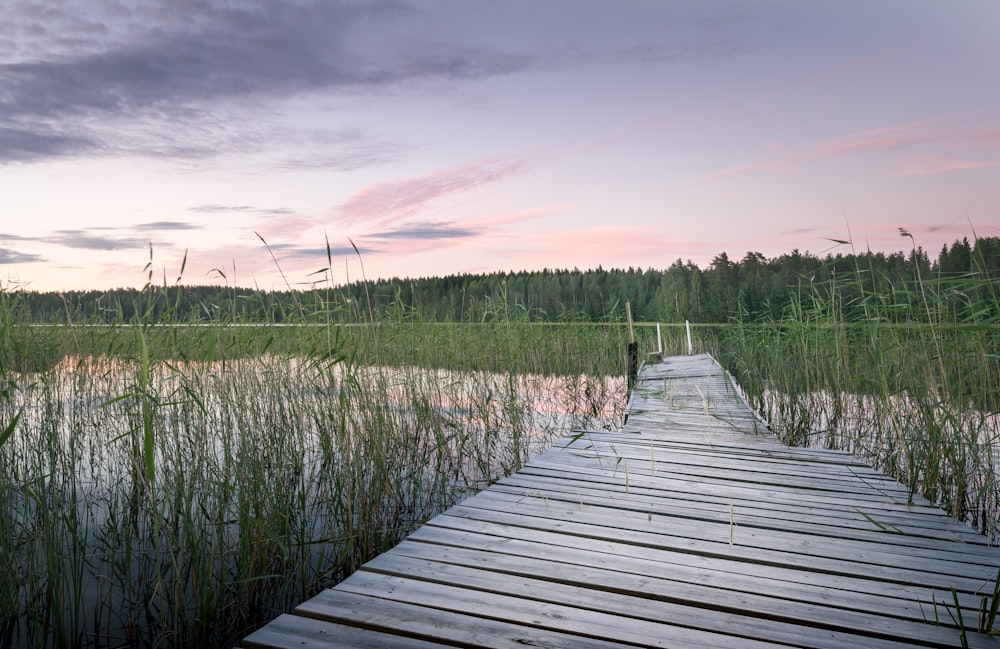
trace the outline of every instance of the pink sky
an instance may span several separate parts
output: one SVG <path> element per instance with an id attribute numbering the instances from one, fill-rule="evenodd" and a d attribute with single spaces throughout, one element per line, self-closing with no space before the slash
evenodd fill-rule
<path id="1" fill-rule="evenodd" d="M 262 236 L 291 283 L 307 286 L 333 253 L 332 282 L 360 279 L 359 248 L 367 277 L 409 277 L 546 268 L 667 267 L 678 258 L 706 266 L 717 253 L 851 252 L 830 240 L 852 238 L 856 250 L 904 250 L 900 226 L 933 254 L 956 239 L 1000 235 L 1000 4 L 990 0 L 805 3 L 792 0 L 748 3 L 549 0 L 545 2 L 323 2 L 318 0 L 223 2 L 76 0 L 50 7 L 16 0 L 0 26 L 0 287 L 41 291 L 142 286 L 151 249 L 157 279 L 174 282 L 186 252 L 185 284 L 232 283 L 269 289 L 285 287 Z"/>

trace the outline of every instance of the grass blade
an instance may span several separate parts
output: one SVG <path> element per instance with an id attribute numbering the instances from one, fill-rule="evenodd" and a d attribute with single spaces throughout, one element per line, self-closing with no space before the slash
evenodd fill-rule
<path id="1" fill-rule="evenodd" d="M 5 444 L 12 435 L 23 413 L 23 409 L 18 411 L 0 434 L 0 448 Z"/>

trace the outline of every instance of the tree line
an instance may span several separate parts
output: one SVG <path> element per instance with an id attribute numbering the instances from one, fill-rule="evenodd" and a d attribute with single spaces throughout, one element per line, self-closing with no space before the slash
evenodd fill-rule
<path id="1" fill-rule="evenodd" d="M 44 292 L 20 291 L 1 295 L 24 320 L 36 323 L 218 322 L 257 323 L 398 321 L 416 317 L 441 322 L 473 322 L 514 317 L 537 321 L 598 321 L 622 318 L 626 300 L 636 321 L 719 323 L 738 319 L 749 321 L 782 319 L 811 295 L 829 299 L 843 317 L 864 319 L 877 302 L 879 315 L 904 323 L 938 317 L 959 322 L 996 322 L 1000 277 L 1000 238 L 990 237 L 944 245 L 934 260 L 920 246 L 894 253 L 871 252 L 817 255 L 795 251 L 767 259 L 760 252 L 748 252 L 740 259 L 732 259 L 723 251 L 705 268 L 679 258 L 665 269 L 551 270 L 463 274 L 440 277 L 360 281 L 338 286 L 318 285 L 309 290 L 267 291 L 237 287 L 175 285 L 101 291 Z"/>

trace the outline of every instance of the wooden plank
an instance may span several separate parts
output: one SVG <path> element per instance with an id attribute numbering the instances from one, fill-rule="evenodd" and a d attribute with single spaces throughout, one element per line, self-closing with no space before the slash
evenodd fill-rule
<path id="1" fill-rule="evenodd" d="M 650 463 L 647 453 L 645 458 L 610 454 L 603 455 L 590 455 L 574 454 L 574 463 L 580 462 L 584 465 L 602 469 L 608 467 L 624 472 L 627 467 L 630 474 L 654 476 L 655 474 L 681 476 L 689 480 L 714 479 L 733 481 L 769 487 L 796 488 L 834 495 L 842 493 L 858 497 L 865 494 L 872 498 L 890 498 L 897 501 L 905 502 L 910 498 L 907 490 L 894 482 L 884 481 L 878 484 L 859 479 L 853 481 L 839 480 L 822 481 L 799 475 L 785 475 L 775 472 L 749 468 L 749 465 L 727 465 L 684 464 L 668 461 Z M 536 458 L 540 463 L 558 461 L 558 457 L 554 454 Z"/>
<path id="2" fill-rule="evenodd" d="M 387 647 L 395 647 L 401 649 L 434 649 L 450 645 L 407 637 L 392 633 L 388 633 L 296 615 L 285 614 L 280 616 L 267 625 L 243 639 L 242 644 L 243 649 L 383 649 Z"/>
<path id="3" fill-rule="evenodd" d="M 751 473 L 762 472 L 815 481 L 820 477 L 838 481 L 872 480 L 905 491 L 901 484 L 867 468 L 849 463 L 818 462 L 807 458 L 785 458 L 770 449 L 758 449 L 754 452 L 730 452 L 707 443 L 696 449 L 690 443 L 685 449 L 673 449 L 668 446 L 640 439 L 615 441 L 596 434 L 558 441 L 553 448 L 562 450 L 571 456 L 615 462 L 629 461 L 638 465 L 653 464 L 670 464 L 698 468 L 708 461 L 710 467 L 730 467 Z"/>
<path id="4" fill-rule="evenodd" d="M 655 511 L 632 511 L 595 505 L 580 507 L 578 503 L 563 507 L 539 497 L 519 497 L 495 491 L 488 491 L 466 500 L 462 507 L 509 511 L 546 520 L 587 522 L 592 525 L 681 536 L 697 540 L 738 545 L 767 551 L 827 558 L 850 557 L 859 570 L 868 570 L 867 566 L 917 567 L 921 572 L 983 580 L 983 566 L 995 569 L 994 564 L 972 563 L 966 560 L 957 560 L 955 555 L 942 556 L 916 548 L 903 548 L 876 543 L 856 542 L 850 539 L 811 535 L 798 530 L 778 530 L 730 524 L 726 521 L 692 520 L 667 515 L 661 516 Z"/>
<path id="5" fill-rule="evenodd" d="M 559 548 L 577 549 L 668 564 L 664 569 L 672 572 L 692 570 L 727 573 L 782 582 L 778 589 L 783 588 L 786 582 L 907 600 L 911 602 L 940 601 L 950 596 L 948 589 L 883 581 L 868 575 L 849 575 L 818 571 L 813 568 L 766 564 L 742 560 L 738 557 L 698 553 L 630 543 L 628 539 L 607 539 L 572 534 L 570 529 L 555 532 L 482 521 L 447 515 L 435 519 L 417 534 L 409 538 L 413 541 L 471 547 L 498 552 L 519 553 L 517 542 L 532 543 L 543 547 L 548 546 L 555 555 L 560 556 Z M 961 592 L 960 599 L 964 605 L 978 607 L 978 598 Z M 719 574 L 715 578 L 730 584 L 728 574 Z"/>
<path id="6" fill-rule="evenodd" d="M 356 573 L 342 583 L 339 590 L 375 597 L 383 597 L 395 601 L 416 602 L 432 608 L 488 619 L 503 620 L 533 628 L 592 638 L 599 638 L 617 635 L 613 630 L 627 630 L 627 643 L 643 647 L 661 647 L 663 638 L 669 635 L 672 644 L 697 649 L 715 649 L 732 638 L 723 633 L 697 628 L 665 625 L 661 622 L 642 618 L 629 614 L 623 615 L 595 609 L 570 606 L 563 603 L 467 588 L 464 584 L 456 586 L 436 581 L 427 581 L 364 570 Z M 743 636 L 740 640 L 741 646 L 747 649 L 771 649 L 780 645 Z"/>
<path id="7" fill-rule="evenodd" d="M 384 632 L 465 647 L 477 647 L 503 649 L 522 649 L 527 646 L 573 649 L 623 649 L 636 646 L 608 639 L 588 637 L 573 633 L 565 633 L 508 622 L 501 619 L 492 619 L 410 603 L 355 593 L 340 588 L 326 590 L 294 609 L 296 614 Z"/>
<path id="8" fill-rule="evenodd" d="M 627 463 L 619 464 L 609 459 L 565 455 L 547 454 L 535 458 L 526 466 L 527 470 L 538 467 L 572 472 L 589 473 L 617 479 L 622 484 L 655 485 L 660 479 L 673 477 L 687 481 L 694 485 L 701 483 L 714 485 L 729 485 L 735 487 L 748 487 L 780 497 L 790 497 L 834 503 L 849 503 L 853 506 L 894 506 L 908 509 L 923 508 L 929 510 L 933 507 L 920 497 L 914 497 L 912 502 L 882 492 L 868 484 L 862 485 L 854 492 L 822 490 L 807 484 L 782 484 L 745 481 L 737 475 L 732 475 L 721 472 L 710 478 L 702 474 L 687 474 L 679 472 L 652 471 L 641 466 L 631 466 Z"/>
<path id="9" fill-rule="evenodd" d="M 518 473 L 530 475 L 545 475 L 624 487 L 643 487 L 651 489 L 685 489 L 691 493 L 706 494 L 747 498 L 774 505 L 810 503 L 818 507 L 839 509 L 878 508 L 888 511 L 904 512 L 908 516 L 916 514 L 938 518 L 943 521 L 952 519 L 938 508 L 918 502 L 910 503 L 879 495 L 829 494 L 809 489 L 759 485 L 726 478 L 713 480 L 691 480 L 685 477 L 656 472 L 630 472 L 626 475 L 624 468 L 583 466 L 566 457 L 536 457 Z"/>
<path id="10" fill-rule="evenodd" d="M 753 449 L 704 443 L 700 444 L 689 443 L 682 445 L 666 443 L 655 439 L 619 437 L 609 434 L 593 434 L 579 437 L 588 443 L 589 449 L 610 456 L 630 459 L 696 465 L 708 461 L 714 466 L 724 466 L 741 463 L 755 470 L 764 470 L 816 479 L 820 477 L 829 479 L 854 481 L 863 476 L 872 479 L 886 480 L 885 476 L 859 463 L 845 461 L 831 462 L 806 456 L 789 457 L 780 449 L 757 448 Z M 552 447 L 573 451 L 581 444 L 559 440 Z"/>
<path id="11" fill-rule="evenodd" d="M 688 508 L 721 507 L 727 512 L 730 505 L 745 514 L 781 518 L 789 521 L 848 528 L 887 531 L 894 535 L 886 541 L 901 544 L 919 544 L 939 548 L 943 551 L 971 552 L 995 559 L 996 550 L 988 546 L 984 537 L 946 517 L 924 516 L 910 512 L 904 515 L 893 512 L 866 511 L 860 507 L 838 509 L 814 506 L 811 501 L 805 500 L 800 504 L 789 502 L 779 503 L 759 500 L 743 495 L 739 497 L 716 495 L 710 490 L 694 492 L 688 489 L 689 482 L 661 480 L 656 489 L 633 485 L 626 491 L 624 485 L 569 479 L 566 475 L 544 474 L 524 471 L 498 481 L 492 488 L 499 491 L 543 492 L 547 494 L 562 494 L 577 501 L 583 497 L 612 498 L 627 496 L 639 503 L 659 504 L 661 508 Z M 978 547 L 965 548 L 968 543 Z M 933 541 L 925 545 L 925 538 Z"/>
<path id="12" fill-rule="evenodd" d="M 892 649 L 910 644 L 835 631 L 820 633 L 809 627 L 756 617 L 753 613 L 746 611 L 736 613 L 696 607 L 652 598 L 645 593 L 639 596 L 605 590 L 597 592 L 590 585 L 581 586 L 515 575 L 499 575 L 494 569 L 484 569 L 413 558 L 400 553 L 389 553 L 380 556 L 365 566 L 364 570 L 388 575 L 415 578 L 549 602 L 561 603 L 585 609 L 595 609 L 619 615 L 660 622 L 672 626 L 704 629 L 722 632 L 736 639 L 747 638 L 819 649 L 833 649 L 852 646 L 870 649 Z"/>
<path id="13" fill-rule="evenodd" d="M 911 548 L 922 556 L 939 556 L 950 553 L 961 555 L 961 560 L 992 565 L 996 558 L 995 552 L 968 552 L 954 542 L 961 537 L 943 532 L 936 539 L 927 528 L 911 526 L 906 523 L 893 524 L 883 517 L 857 512 L 850 518 L 758 508 L 750 501 L 669 499 L 659 495 L 636 494 L 634 489 L 627 494 L 603 493 L 597 489 L 574 485 L 556 485 L 527 482 L 505 481 L 493 486 L 491 493 L 506 493 L 514 496 L 542 498 L 548 502 L 559 501 L 589 506 L 602 506 L 695 520 L 701 520 L 727 524 L 730 520 L 741 526 L 775 530 L 795 529 L 800 532 L 843 539 L 864 540 L 887 545 Z"/>
<path id="14" fill-rule="evenodd" d="M 553 448 L 565 448 L 574 446 L 573 439 L 594 440 L 607 443 L 642 444 L 666 453 L 679 453 L 688 452 L 712 455 L 723 454 L 760 460 L 766 459 L 786 463 L 791 466 L 807 462 L 816 467 L 835 470 L 841 467 L 851 467 L 874 476 L 881 476 L 878 472 L 862 463 L 846 452 L 819 450 L 783 446 L 773 439 L 753 438 L 750 430 L 742 430 L 738 438 L 730 443 L 720 439 L 709 444 L 707 440 L 686 441 L 671 435 L 674 429 L 662 423 L 655 437 L 639 433 L 617 433 L 609 431 L 580 431 L 554 442 Z M 747 442 L 748 438 L 759 440 L 752 444 Z"/>
<path id="15" fill-rule="evenodd" d="M 771 647 L 898 649 L 905 646 L 947 647 L 960 645 L 951 588 L 955 589 L 967 627 L 975 624 L 982 593 L 992 593 L 1000 554 L 987 540 L 907 489 L 844 452 L 786 447 L 771 435 L 712 357 L 702 356 L 672 358 L 642 370 L 631 400 L 627 426 L 621 431 L 578 431 L 527 463 L 521 471 L 427 522 L 397 547 L 371 561 L 352 576 L 244 639 L 242 647 L 517 647 Z M 1000 646 L 997 637 L 969 632 L 968 645 L 976 649 Z"/>
<path id="16" fill-rule="evenodd" d="M 698 482 L 659 475 L 650 477 L 619 474 L 613 475 L 599 470 L 571 471 L 562 466 L 540 467 L 536 465 L 522 470 L 519 476 L 537 476 L 566 481 L 567 487 L 591 485 L 612 493 L 632 493 L 656 495 L 662 489 L 667 492 L 683 491 L 692 499 L 713 499 L 717 502 L 753 502 L 758 506 L 794 512 L 804 509 L 825 510 L 840 516 L 855 516 L 861 513 L 875 520 L 884 521 L 891 525 L 909 523 L 939 528 L 964 530 L 961 541 L 986 545 L 984 540 L 966 525 L 956 525 L 942 511 L 918 505 L 909 505 L 885 499 L 860 500 L 847 496 L 834 497 L 815 493 L 811 498 L 809 491 L 769 488 L 726 481 Z"/>
<path id="17" fill-rule="evenodd" d="M 638 545 L 706 556 L 730 557 L 763 565 L 797 568 L 835 575 L 869 577 L 895 583 L 925 585 L 929 587 L 949 589 L 953 586 L 962 592 L 979 592 L 995 574 L 970 577 L 953 577 L 949 575 L 902 569 L 896 565 L 860 564 L 847 552 L 833 557 L 815 556 L 805 553 L 783 552 L 740 544 L 730 545 L 727 536 L 709 540 L 672 533 L 669 523 L 661 531 L 655 532 L 596 524 L 590 521 L 561 520 L 557 517 L 545 517 L 509 512 L 501 509 L 472 508 L 461 505 L 449 509 L 448 514 L 453 516 L 529 528 L 603 539 L 623 541 Z M 413 535 L 424 532 L 422 528 Z M 427 525 L 434 523 L 436 519 L 432 519 Z"/>
<path id="18" fill-rule="evenodd" d="M 398 553 L 421 558 L 439 557 L 441 561 L 476 567 L 487 561 L 495 571 L 502 565 L 519 565 L 523 571 L 529 563 L 537 570 L 567 570 L 590 568 L 599 571 L 612 569 L 627 582 L 649 578 L 697 586 L 694 596 L 714 601 L 735 597 L 741 600 L 748 595 L 780 600 L 791 599 L 811 605 L 872 613 L 923 622 L 929 613 L 922 608 L 923 602 L 950 601 L 952 595 L 944 588 L 880 583 L 857 575 L 849 578 L 813 573 L 812 581 L 792 570 L 761 566 L 755 572 L 743 569 L 724 559 L 704 557 L 697 561 L 685 561 L 689 556 L 669 552 L 624 554 L 608 550 L 609 544 L 548 545 L 538 540 L 492 539 L 480 534 L 442 529 L 428 530 L 412 544 L 401 545 Z M 964 594 L 960 600 L 963 606 L 978 607 L 978 599 Z M 682 586 L 675 584 L 668 588 L 675 594 L 682 592 Z M 532 576 L 550 578 L 547 572 L 534 572 Z M 627 547 L 619 546 L 619 552 L 629 552 Z M 713 588 L 720 592 L 706 596 Z M 427 545 L 447 545 L 448 549 Z"/>

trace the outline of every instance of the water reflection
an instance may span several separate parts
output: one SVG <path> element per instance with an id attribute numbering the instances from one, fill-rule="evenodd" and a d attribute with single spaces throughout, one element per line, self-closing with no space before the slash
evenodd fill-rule
<path id="1" fill-rule="evenodd" d="M 15 388 L 0 404 L 6 417 L 23 412 L 15 433 L 0 450 L 0 606 L 0 645 L 139 646 L 223 646 L 336 581 L 456 500 L 513 470 L 572 427 L 617 427 L 623 415 L 625 379 L 617 377 L 554 377 L 423 370 L 415 367 L 348 367 L 273 356 L 210 363 L 158 363 L 146 375 L 141 365 L 110 358 L 66 358 L 49 372 L 11 376 Z"/>

